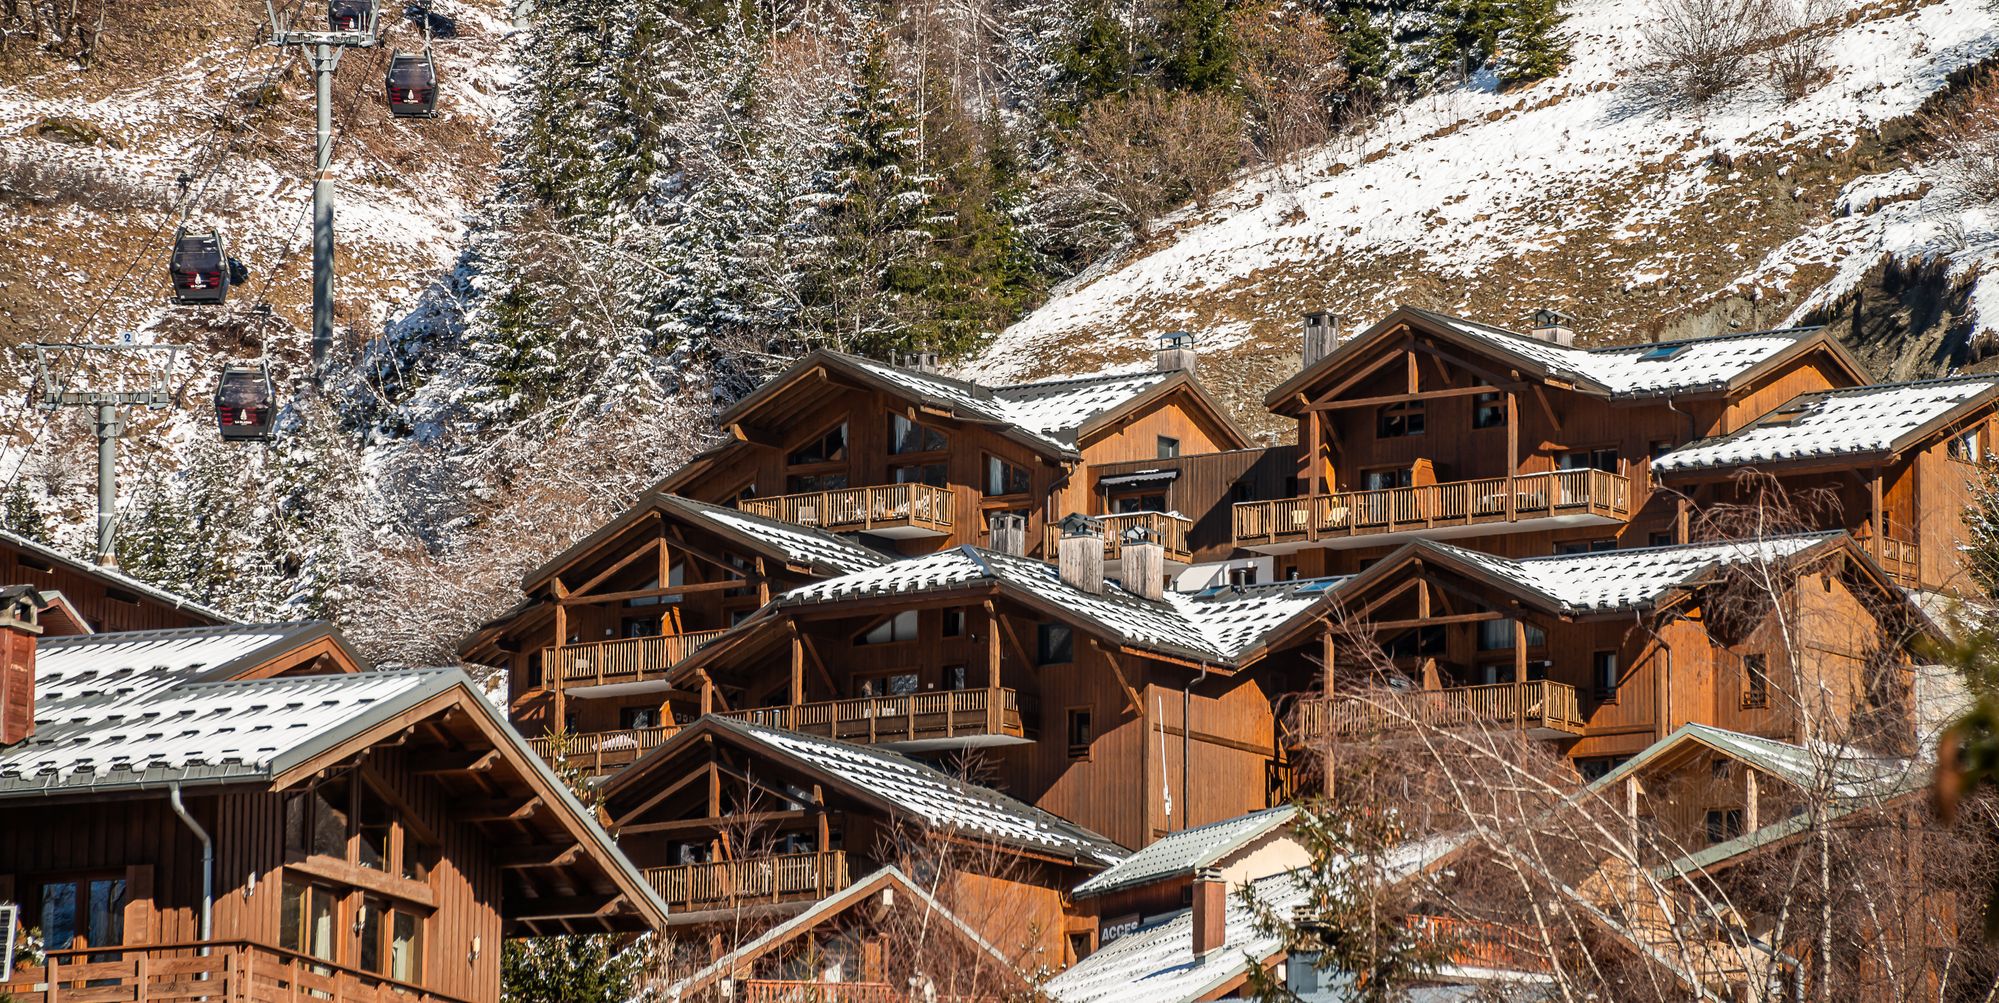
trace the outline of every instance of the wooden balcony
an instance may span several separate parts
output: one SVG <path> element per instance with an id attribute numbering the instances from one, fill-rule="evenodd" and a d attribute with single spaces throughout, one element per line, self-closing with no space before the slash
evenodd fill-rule
<path id="1" fill-rule="evenodd" d="M 1534 738 L 1571 738 L 1583 733 L 1584 723 L 1575 689 L 1570 685 L 1544 680 L 1397 693 L 1388 691 L 1370 698 L 1345 697 L 1300 700 L 1293 735 L 1304 741 L 1330 736 L 1344 738 L 1381 734 L 1418 724 L 1441 728 L 1481 726 L 1522 728 Z"/>
<path id="2" fill-rule="evenodd" d="M 1018 694 L 1012 689 L 980 689 L 929 691 L 903 695 L 856 698 L 726 712 L 720 715 L 767 727 L 859 743 L 890 745 L 912 750 L 1021 744 L 1028 740 Z"/>
<path id="3" fill-rule="evenodd" d="M 1909 588 L 1920 586 L 1921 568 L 1917 543 L 1886 536 L 1872 538 L 1868 548 L 1886 573 L 1899 584 Z"/>
<path id="4" fill-rule="evenodd" d="M 565 736 L 544 736 L 527 740 L 531 749 L 553 767 L 571 769 L 593 776 L 608 773 L 629 765 L 649 751 L 662 745 L 681 730 L 676 724 L 666 726 L 578 733 Z"/>
<path id="5" fill-rule="evenodd" d="M 1466 967 L 1515 972 L 1548 972 L 1552 967 L 1542 944 L 1532 935 L 1523 930 L 1495 923 L 1433 915 L 1404 916 L 1404 926 L 1420 938 L 1445 950 L 1451 964 Z"/>
<path id="6" fill-rule="evenodd" d="M 887 983 L 772 980 L 749 979 L 744 982 L 745 994 L 743 1003 L 902 1003 L 905 996 Z"/>
<path id="7" fill-rule="evenodd" d="M 1232 514 L 1235 545 L 1275 553 L 1316 545 L 1337 548 L 1378 544 L 1385 535 L 1469 536 L 1485 532 L 1537 531 L 1571 525 L 1612 524 L 1628 521 L 1634 503 L 1628 477 L 1588 468 L 1388 489 L 1344 492 L 1322 496 L 1235 503 Z"/>
<path id="8" fill-rule="evenodd" d="M 657 680 L 690 654 L 727 632 L 719 629 L 648 637 L 619 639 L 543 648 L 543 666 L 553 666 L 554 677 L 562 688 L 573 691 L 580 688 Z"/>
<path id="9" fill-rule="evenodd" d="M 1107 563 L 1119 560 L 1127 532 L 1136 529 L 1148 530 L 1163 546 L 1166 561 L 1190 565 L 1192 561 L 1188 538 L 1193 522 L 1182 516 L 1160 512 L 1138 512 L 1095 516 L 1091 517 L 1099 526 L 1104 540 L 1104 558 Z M 1056 555 L 1061 532 L 1060 525 L 1047 527 L 1044 554 Z"/>
<path id="10" fill-rule="evenodd" d="M 734 860 L 649 868 L 643 872 L 647 881 L 671 909 L 695 910 L 741 905 L 816 900 L 846 887 L 850 882 L 845 851 L 835 850 L 821 853 L 782 854 Z"/>
<path id="11" fill-rule="evenodd" d="M 163 1003 L 200 1000 L 240 1003 L 460 1003 L 465 1001 L 383 976 L 345 967 L 293 952 L 239 941 L 113 946 L 50 953 L 46 964 L 0 974 L 0 998 L 20 1003 Z M 115 956 L 117 960 L 87 960 Z"/>
<path id="12" fill-rule="evenodd" d="M 948 488 L 906 483 L 862 487 L 740 500 L 737 508 L 747 513 L 792 524 L 815 527 L 836 533 L 865 532 L 892 538 L 924 537 L 950 535 L 954 525 L 954 493 Z"/>

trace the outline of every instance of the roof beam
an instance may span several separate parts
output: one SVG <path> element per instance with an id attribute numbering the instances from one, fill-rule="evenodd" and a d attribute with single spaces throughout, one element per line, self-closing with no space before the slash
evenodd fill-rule
<path id="1" fill-rule="evenodd" d="M 580 919 L 597 919 L 620 912 L 624 901 L 622 893 L 608 896 L 571 896 L 534 899 L 524 902 L 521 914 L 513 918 L 514 922 L 524 923 L 557 922 Z"/>
<path id="2" fill-rule="evenodd" d="M 554 844 L 535 844 L 502 850 L 498 855 L 501 867 L 507 869 L 529 869 L 563 867 L 576 862 L 584 854 L 581 844 L 558 845 Z"/>
<path id="3" fill-rule="evenodd" d="M 500 752 L 496 749 L 489 749 L 483 754 L 474 759 L 455 766 L 429 768 L 416 771 L 419 776 L 433 777 L 459 773 L 475 773 L 488 771 L 501 759 Z"/>

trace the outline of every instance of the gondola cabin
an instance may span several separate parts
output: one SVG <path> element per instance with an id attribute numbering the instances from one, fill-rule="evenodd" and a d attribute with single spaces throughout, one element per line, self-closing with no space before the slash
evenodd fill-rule
<path id="1" fill-rule="evenodd" d="M 388 106 L 393 116 L 405 118 L 430 118 L 436 115 L 437 87 L 437 75 L 434 61 L 427 49 L 420 53 L 397 52 L 393 54 L 386 78 Z"/>
<path id="2" fill-rule="evenodd" d="M 232 278 L 225 241 L 217 228 L 195 233 L 182 226 L 177 231 L 170 263 L 175 303 L 186 305 L 220 304 L 225 301 Z"/>
<path id="3" fill-rule="evenodd" d="M 225 368 L 219 381 L 215 398 L 216 417 L 219 434 L 224 441 L 261 441 L 269 439 L 275 411 L 275 390 L 267 367 L 259 363 L 234 363 Z"/>
<path id="4" fill-rule="evenodd" d="M 346 32 L 372 30 L 375 13 L 375 0 L 329 0 L 329 24 L 332 31 Z"/>

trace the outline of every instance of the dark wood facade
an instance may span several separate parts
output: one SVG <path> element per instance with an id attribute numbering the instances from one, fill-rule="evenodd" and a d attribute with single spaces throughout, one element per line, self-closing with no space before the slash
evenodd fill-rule
<path id="1" fill-rule="evenodd" d="M 216 625 L 231 622 L 214 610 L 141 584 L 123 575 L 105 571 L 9 533 L 0 533 L 0 584 L 21 584 L 60 593 L 82 618 L 88 631 L 112 632 Z"/>

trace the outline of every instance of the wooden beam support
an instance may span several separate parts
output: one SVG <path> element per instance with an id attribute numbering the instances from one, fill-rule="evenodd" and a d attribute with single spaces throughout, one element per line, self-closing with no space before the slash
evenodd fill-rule
<path id="1" fill-rule="evenodd" d="M 1468 387 L 1375 396 L 1331 401 L 1310 405 L 1308 410 L 1323 412 L 1377 406 L 1421 400 L 1441 399 L 1473 394 L 1501 392 L 1503 388 L 1488 384 L 1482 384 Z"/>
<path id="2" fill-rule="evenodd" d="M 538 844 L 526 846 L 502 848 L 495 854 L 502 869 L 530 869 L 568 866 L 582 857 L 584 852 L 581 844 L 560 845 L 546 844 Z"/>
<path id="3" fill-rule="evenodd" d="M 709 832 L 728 826 L 753 825 L 805 820 L 813 813 L 806 810 L 784 810 L 734 814 L 727 816 L 627 824 L 620 829 L 619 835 L 638 834 L 664 835 Z"/>
<path id="4" fill-rule="evenodd" d="M 654 537 L 572 591 L 571 596 L 582 595 L 629 567 L 640 559 L 662 548 L 661 538 Z"/>
<path id="5" fill-rule="evenodd" d="M 1145 709 L 1141 698 L 1136 690 L 1128 681 L 1119 664 L 1116 652 L 1107 649 L 1100 645 L 1095 638 L 1089 638 L 1088 647 L 1097 650 L 1107 663 L 1134 710 L 1141 717 L 1145 717 Z"/>
<path id="6" fill-rule="evenodd" d="M 621 911 L 623 895 L 606 896 L 569 896 L 528 899 L 522 901 L 522 915 L 515 917 L 515 922 L 556 922 L 579 919 L 597 919 Z"/>
<path id="7" fill-rule="evenodd" d="M 561 607 L 613 603 L 639 599 L 674 596 L 723 590 L 744 587 L 744 580 L 739 578 L 731 580 L 696 583 L 676 586 L 611 593 L 594 596 L 572 596 L 558 601 Z"/>
<path id="8" fill-rule="evenodd" d="M 531 817 L 545 805 L 539 796 L 533 796 L 524 800 L 517 798 L 505 798 L 476 802 L 462 802 L 452 806 L 450 813 L 454 819 L 475 823 L 523 821 Z"/>
<path id="9" fill-rule="evenodd" d="M 501 759 L 499 750 L 489 750 L 474 759 L 456 766 L 427 768 L 416 771 L 417 776 L 434 777 L 458 773 L 477 772 L 486 772 Z"/>

